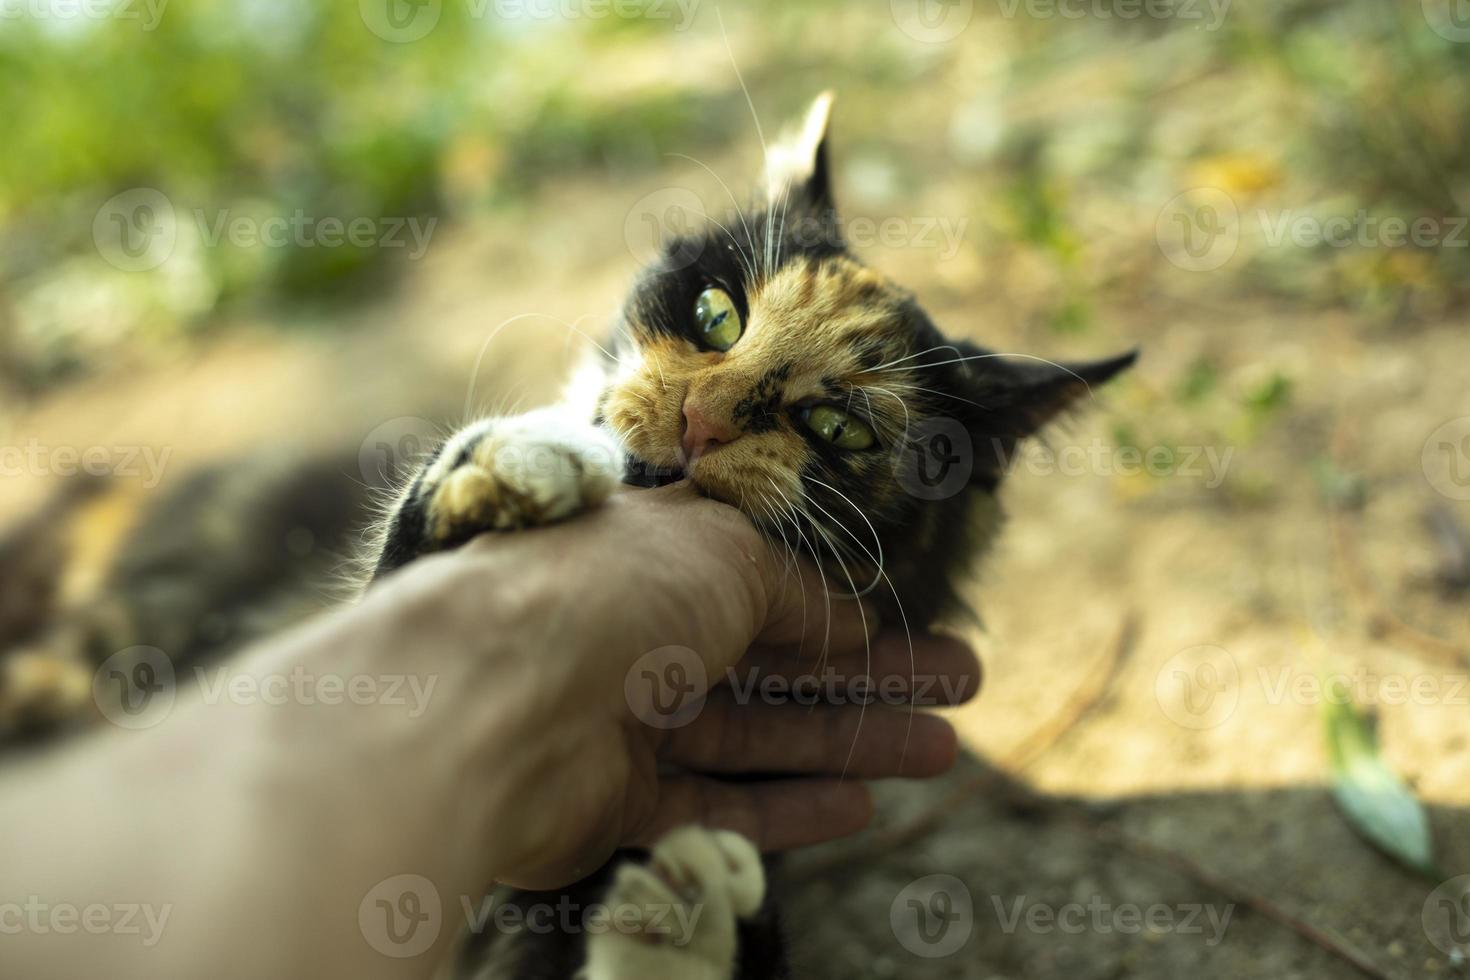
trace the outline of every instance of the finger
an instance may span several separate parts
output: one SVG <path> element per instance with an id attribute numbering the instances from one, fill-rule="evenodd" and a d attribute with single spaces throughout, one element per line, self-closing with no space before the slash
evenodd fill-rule
<path id="1" fill-rule="evenodd" d="M 867 786 L 861 782 L 830 779 L 799 779 L 735 784 L 701 777 L 675 777 L 661 782 L 659 803 L 651 820 L 627 843 L 647 847 L 675 827 L 693 823 L 712 828 L 736 831 L 751 840 L 761 851 L 772 852 L 834 840 L 861 831 L 872 818 L 872 801 Z"/>
<path id="2" fill-rule="evenodd" d="M 686 727 L 670 732 L 661 752 L 665 759 L 689 770 L 711 773 L 772 773 L 837 774 L 855 778 L 932 777 L 950 770 L 958 756 L 958 744 L 954 728 L 942 718 L 905 708 L 819 706 L 811 709 L 792 704 L 741 703 L 723 690 L 708 700 L 698 718 Z"/>
<path id="3" fill-rule="evenodd" d="M 885 632 L 874 639 L 870 648 L 822 657 L 810 650 L 788 647 L 754 647 L 728 677 L 733 688 L 760 691 L 763 685 L 774 685 L 792 695 L 815 689 L 826 704 L 856 700 L 856 692 L 864 686 L 883 703 L 928 706 L 952 706 L 970 701 L 979 691 L 983 672 L 979 659 L 967 643 L 951 637 L 932 635 L 909 636 L 899 632 Z"/>

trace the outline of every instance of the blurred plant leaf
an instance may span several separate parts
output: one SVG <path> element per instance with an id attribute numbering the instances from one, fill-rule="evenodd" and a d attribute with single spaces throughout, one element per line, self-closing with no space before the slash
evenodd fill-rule
<path id="1" fill-rule="evenodd" d="M 1259 419 L 1271 415 L 1284 408 L 1290 403 L 1293 387 L 1291 380 L 1280 372 L 1276 372 L 1248 392 L 1245 399 L 1247 407 L 1251 414 Z"/>
<path id="2" fill-rule="evenodd" d="M 1086 302 L 1079 297 L 1073 296 L 1065 299 L 1050 315 L 1050 326 L 1053 331 L 1060 334 L 1076 334 L 1085 332 L 1091 323 L 1091 312 Z"/>
<path id="3" fill-rule="evenodd" d="M 1331 458 L 1320 456 L 1313 460 L 1312 471 L 1324 499 L 1332 506 L 1343 509 L 1360 509 L 1366 500 L 1366 485 L 1361 475 L 1341 469 Z"/>
<path id="4" fill-rule="evenodd" d="M 1218 384 L 1220 374 L 1218 366 L 1208 358 L 1202 357 L 1194 360 L 1190 365 L 1184 378 L 1180 383 L 1178 389 L 1178 399 L 1185 403 L 1196 403 L 1201 401 L 1214 391 Z"/>
<path id="5" fill-rule="evenodd" d="M 1324 729 L 1333 776 L 1333 795 L 1351 827 L 1377 848 L 1407 868 L 1437 879 L 1441 877 L 1434 867 L 1431 840 L 1426 815 L 1417 798 L 1381 758 L 1374 723 L 1347 698 L 1328 698 L 1324 703 Z"/>

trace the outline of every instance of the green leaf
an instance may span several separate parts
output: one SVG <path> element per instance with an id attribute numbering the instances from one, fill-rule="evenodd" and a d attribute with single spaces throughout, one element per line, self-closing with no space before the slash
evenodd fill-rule
<path id="1" fill-rule="evenodd" d="M 1380 757 L 1374 723 L 1346 698 L 1328 697 L 1324 703 L 1324 728 L 1333 776 L 1333 792 L 1337 804 L 1353 829 L 1377 848 L 1410 869 L 1437 878 L 1427 818 L 1417 798 Z"/>
<path id="2" fill-rule="evenodd" d="M 1330 457 L 1320 456 L 1312 461 L 1312 470 L 1324 499 L 1332 506 L 1345 509 L 1360 509 L 1366 501 L 1366 483 L 1360 475 L 1340 468 Z"/>

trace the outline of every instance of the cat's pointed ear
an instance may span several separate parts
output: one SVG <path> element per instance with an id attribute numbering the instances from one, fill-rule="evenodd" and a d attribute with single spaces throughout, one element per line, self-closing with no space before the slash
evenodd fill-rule
<path id="1" fill-rule="evenodd" d="M 820 94 L 813 102 L 800 126 L 789 131 L 766 150 L 767 193 L 770 200 L 775 201 L 788 192 L 802 194 L 813 204 L 824 210 L 833 208 L 828 161 L 827 138 L 834 95 L 830 90 Z"/>
<path id="2" fill-rule="evenodd" d="M 981 406 L 980 428 L 992 435 L 1008 438 L 1022 438 L 1033 434 L 1092 394 L 1092 388 L 1107 382 L 1137 361 L 1137 349 L 1120 355 L 1100 360 L 1070 364 L 1009 356 L 981 359 L 967 363 L 972 380 L 970 397 Z"/>

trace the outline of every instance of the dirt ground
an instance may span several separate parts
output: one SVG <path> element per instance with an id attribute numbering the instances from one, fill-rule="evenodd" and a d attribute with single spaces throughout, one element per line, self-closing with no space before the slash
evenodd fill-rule
<path id="1" fill-rule="evenodd" d="M 1018 978 L 1211 977 L 1327 978 L 1365 975 L 1308 934 L 1397 978 L 1461 975 L 1465 968 L 1428 940 L 1421 916 L 1434 884 L 1406 873 L 1356 838 L 1331 802 L 1318 699 L 1306 687 L 1321 673 L 1427 682 L 1426 695 L 1379 707 L 1384 755 L 1426 802 L 1445 876 L 1470 871 L 1470 689 L 1470 605 L 1431 584 L 1440 557 L 1423 515 L 1436 505 L 1470 525 L 1459 483 L 1428 479 L 1421 459 L 1431 432 L 1470 411 L 1467 323 L 1379 332 L 1340 313 L 1286 316 L 1270 309 L 1186 304 L 1165 295 L 1097 312 L 1098 327 L 1075 341 L 1026 327 L 916 257 L 869 252 L 873 261 L 915 289 L 940 322 L 1001 348 L 1055 356 L 1095 356 L 1138 343 L 1145 353 L 1133 377 L 1108 390 L 1086 416 L 1048 438 L 1053 449 L 1107 443 L 1125 426 L 1176 450 L 1174 471 L 1152 476 L 1089 465 L 1048 473 L 1042 456 L 1021 464 L 1004 495 L 1011 521 L 975 590 L 986 628 L 968 631 L 987 664 L 985 693 L 953 717 L 977 759 L 937 788 L 884 787 L 878 835 L 934 809 L 954 787 L 979 779 L 925 836 L 898 849 L 852 842 L 792 859 L 793 917 L 805 976 Z M 11 418 L 9 428 L 49 445 L 168 446 L 167 481 L 237 451 L 276 444 L 350 450 L 431 423 L 449 426 L 471 411 L 545 401 L 583 342 L 557 320 L 599 333 L 635 264 L 623 236 L 626 204 L 660 185 L 618 189 L 574 185 L 526 206 L 535 223 L 447 235 L 387 302 L 350 314 L 352 330 L 297 332 L 245 322 L 216 341 L 81 382 Z M 1219 363 L 1223 390 L 1244 390 L 1275 371 L 1291 379 L 1291 399 L 1266 428 L 1251 431 L 1224 406 L 1173 421 L 1172 392 L 1204 354 Z M 905 933 L 910 899 L 932 908 L 936 889 L 952 904 L 968 894 L 968 934 L 951 952 Z M 0 514 L 18 515 L 48 490 L 41 478 L 0 481 Z M 1107 678 L 1114 656 L 1122 660 L 1101 699 L 1077 724 L 1052 732 L 1080 696 Z M 1050 745 L 1018 773 L 1005 767 L 1046 732 Z M 1182 463 L 1193 448 L 1215 450 L 1219 472 Z M 1352 484 L 1329 507 L 1332 473 Z M 676 179 L 708 187 L 692 169 Z M 1131 928 L 1135 911 L 1154 925 Z"/>

